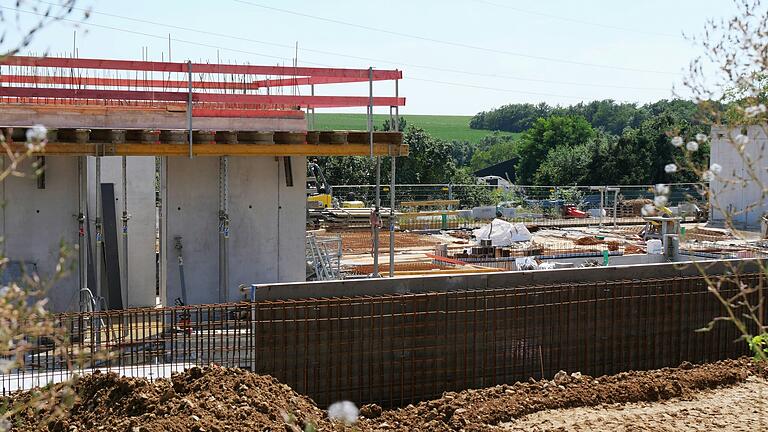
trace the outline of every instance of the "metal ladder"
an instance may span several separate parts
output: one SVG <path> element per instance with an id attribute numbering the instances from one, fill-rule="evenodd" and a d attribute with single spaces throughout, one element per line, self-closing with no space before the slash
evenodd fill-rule
<path id="1" fill-rule="evenodd" d="M 337 237 L 324 239 L 318 239 L 314 233 L 309 233 L 306 237 L 306 259 L 308 264 L 314 272 L 315 280 L 334 280 L 341 279 L 340 264 L 342 254 L 341 243 L 341 237 Z"/>

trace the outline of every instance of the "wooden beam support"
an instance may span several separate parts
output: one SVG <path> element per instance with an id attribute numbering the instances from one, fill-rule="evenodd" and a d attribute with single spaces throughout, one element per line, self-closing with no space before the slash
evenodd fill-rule
<path id="1" fill-rule="evenodd" d="M 193 154 L 197 156 L 364 156 L 370 154 L 370 147 L 366 144 L 263 144 L 193 144 Z M 55 142 L 47 144 L 42 155 L 80 156 L 84 155 L 121 156 L 188 156 L 188 146 L 184 144 L 96 143 L 75 143 Z M 374 154 L 378 156 L 386 156 L 390 154 L 391 143 L 374 143 Z M 408 156 L 408 145 L 399 145 L 399 156 Z M 11 144 L 12 150 L 25 152 L 25 144 Z"/>

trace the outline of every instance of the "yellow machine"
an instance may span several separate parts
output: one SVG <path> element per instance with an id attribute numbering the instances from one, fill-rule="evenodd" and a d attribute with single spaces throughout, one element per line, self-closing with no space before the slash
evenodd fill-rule
<path id="1" fill-rule="evenodd" d="M 340 206 L 334 200 L 332 187 L 328 182 L 319 166 L 316 162 L 309 162 L 308 166 L 307 187 L 307 205 L 308 209 L 325 209 L 337 207 L 346 208 L 364 208 L 366 204 L 362 201 L 342 201 Z"/>
<path id="2" fill-rule="evenodd" d="M 307 205 L 308 209 L 325 209 L 333 207 L 332 188 L 330 184 L 327 181 L 322 171 L 316 162 L 309 162 L 308 166 L 307 187 Z"/>

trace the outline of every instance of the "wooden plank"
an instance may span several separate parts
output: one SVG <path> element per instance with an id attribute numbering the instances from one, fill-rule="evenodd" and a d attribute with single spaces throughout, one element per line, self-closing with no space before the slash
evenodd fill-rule
<path id="1" fill-rule="evenodd" d="M 255 144 L 193 144 L 193 154 L 199 156 L 363 156 L 371 154 L 369 145 L 351 144 L 336 145 L 328 144 L 304 144 L 261 145 Z M 69 143 L 55 142 L 46 144 L 44 155 L 67 155 L 71 156 L 84 155 L 121 156 L 183 156 L 188 155 L 188 146 L 184 144 L 149 144 L 127 143 L 123 144 L 101 143 Z M 390 150 L 390 144 L 374 144 L 374 155 L 384 156 L 388 155 Z M 27 150 L 23 144 L 12 144 L 12 150 L 22 152 Z M 408 156 L 407 146 L 400 146 L 400 156 Z"/>
<path id="2" fill-rule="evenodd" d="M 436 200 L 414 201 L 405 201 L 401 203 L 401 206 L 406 207 L 424 207 L 428 206 L 451 205 L 458 205 L 460 200 L 456 199 L 457 200 Z"/>
<path id="3" fill-rule="evenodd" d="M 400 214 L 405 217 L 422 216 L 428 216 L 451 215 L 457 215 L 459 211 L 455 210 L 437 210 L 433 211 L 409 212 L 404 212 Z"/>

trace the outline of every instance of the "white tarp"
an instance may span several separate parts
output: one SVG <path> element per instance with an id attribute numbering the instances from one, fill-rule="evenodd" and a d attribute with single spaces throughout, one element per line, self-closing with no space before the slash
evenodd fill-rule
<path id="1" fill-rule="evenodd" d="M 512 223 L 499 219 L 495 219 L 490 223 L 472 232 L 477 241 L 485 239 L 491 239 L 492 246 L 511 246 L 514 242 L 529 241 L 533 238 L 523 223 Z"/>

